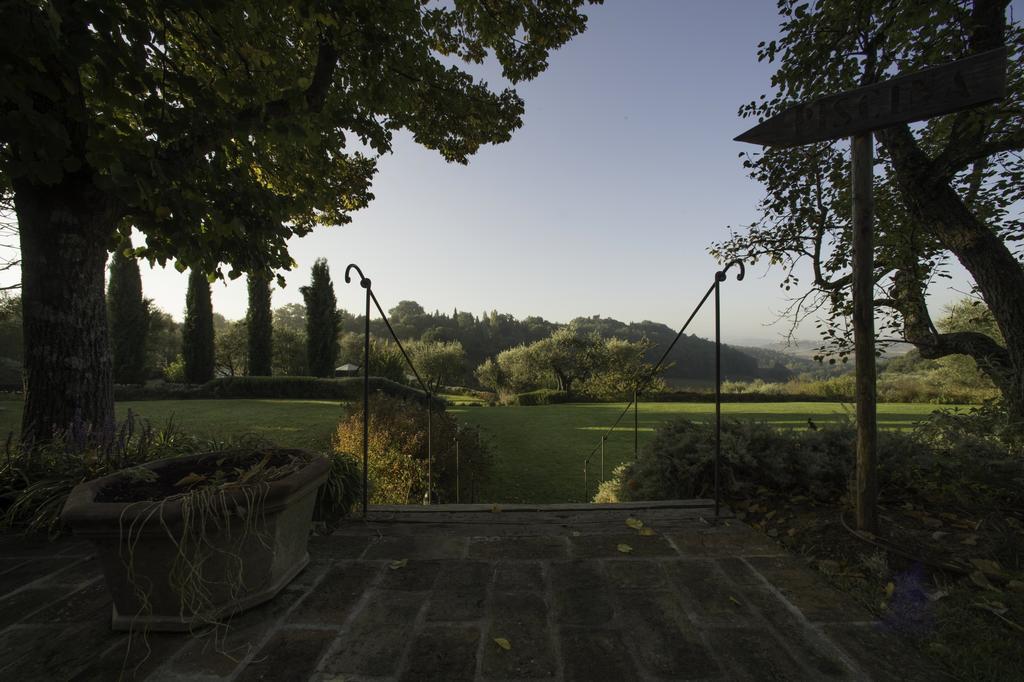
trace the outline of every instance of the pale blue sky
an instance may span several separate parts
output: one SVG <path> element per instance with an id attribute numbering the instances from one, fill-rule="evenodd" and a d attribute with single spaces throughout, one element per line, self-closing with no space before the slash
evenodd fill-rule
<path id="1" fill-rule="evenodd" d="M 399 135 L 392 154 L 382 159 L 374 187 L 376 200 L 346 227 L 323 229 L 290 245 L 299 269 L 287 274 L 288 288 L 274 292 L 274 305 L 301 301 L 299 290 L 315 257 L 328 257 L 341 307 L 358 311 L 361 291 L 341 279 L 349 261 L 361 265 L 386 309 L 402 299 L 416 299 L 428 309 L 481 311 L 493 309 L 521 316 L 533 314 L 557 321 L 595 314 L 631 321 L 650 319 L 678 326 L 710 282 L 717 265 L 707 253 L 708 244 L 727 235 L 726 226 L 751 222 L 763 190 L 746 177 L 736 155 L 748 147 L 731 139 L 751 125 L 737 116 L 738 105 L 768 91 L 771 66 L 756 62 L 756 43 L 776 35 L 777 19 L 774 0 L 671 1 L 667 0 L 613 0 L 591 9 L 588 31 L 551 56 L 549 69 L 536 80 L 518 87 L 527 105 L 524 125 L 508 144 L 482 149 L 467 166 L 451 165 Z M 727 340 L 774 339 L 785 325 L 767 326 L 786 302 L 778 285 L 782 274 L 761 264 L 741 283 L 730 280 L 723 292 L 723 332 Z M 178 318 L 184 306 L 185 278 L 172 269 L 148 271 L 143 266 L 144 293 Z M 245 283 L 241 280 L 214 288 L 214 309 L 232 319 L 245 315 Z M 936 306 L 958 297 L 945 282 L 933 292 Z M 712 333 L 710 317 L 702 314 L 693 331 L 705 335 Z M 959 276 L 954 287 L 967 288 Z"/>

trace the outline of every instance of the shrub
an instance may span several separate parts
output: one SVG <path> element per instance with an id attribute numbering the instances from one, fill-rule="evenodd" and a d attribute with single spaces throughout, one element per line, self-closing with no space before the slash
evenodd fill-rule
<path id="1" fill-rule="evenodd" d="M 371 399 L 369 433 L 369 481 L 371 502 L 377 504 L 421 504 L 426 494 L 428 477 L 427 416 L 422 405 L 378 393 Z M 482 480 L 489 468 L 490 459 L 486 443 L 482 442 L 476 429 L 459 424 L 452 416 L 442 411 L 432 413 L 431 431 L 433 460 L 430 466 L 435 502 L 451 502 L 469 495 L 470 480 Z M 338 453 L 362 453 L 362 404 L 356 404 L 350 413 L 339 425 L 333 440 L 333 450 Z M 456 462 L 455 440 L 459 443 L 459 462 Z M 458 496 L 455 489 L 457 477 L 462 488 Z"/>
<path id="2" fill-rule="evenodd" d="M 325 454 L 330 460 L 331 466 L 328 479 L 318 490 L 313 519 L 316 528 L 325 534 L 338 525 L 341 520 L 349 515 L 361 499 L 362 480 L 361 467 L 355 457 L 346 453 L 330 452 Z"/>
<path id="3" fill-rule="evenodd" d="M 569 397 L 566 391 L 545 388 L 515 395 L 512 402 L 517 405 L 526 406 L 547 405 L 567 402 Z"/>
<path id="4" fill-rule="evenodd" d="M 999 430 L 1006 416 L 992 407 L 967 413 L 937 413 L 912 433 L 880 431 L 878 442 L 880 495 L 911 496 L 920 494 L 944 503 L 977 506 L 981 498 L 993 506 L 1020 506 L 1024 501 L 1024 460 L 1020 441 Z M 747 496 L 762 486 L 779 494 L 798 495 L 833 501 L 846 495 L 855 464 L 855 428 L 851 423 L 805 431 L 774 428 L 762 423 L 723 420 L 720 478 L 722 496 Z M 714 447 L 714 424 L 679 419 L 659 428 L 653 440 L 642 448 L 637 461 L 620 466 L 599 489 L 594 501 L 605 502 L 703 497 L 713 495 Z"/>
<path id="5" fill-rule="evenodd" d="M 212 380 L 201 387 L 201 397 L 220 398 L 271 398 L 318 399 L 348 401 L 362 400 L 363 377 L 330 378 L 281 376 L 277 377 L 224 377 Z M 380 392 L 409 400 L 423 401 L 426 396 L 419 390 L 378 377 L 370 377 L 370 389 L 372 393 Z M 435 406 L 442 407 L 441 399 L 436 399 Z"/>
<path id="6" fill-rule="evenodd" d="M 723 494 L 738 494 L 760 485 L 776 490 L 827 497 L 843 493 L 849 472 L 853 433 L 851 428 L 830 426 L 817 431 L 778 430 L 762 423 L 725 420 L 722 426 L 722 453 L 720 480 Z M 706 497 L 713 494 L 714 474 L 714 429 L 713 424 L 677 419 L 659 428 L 653 440 L 643 447 L 637 461 L 615 470 L 612 481 L 605 483 L 599 493 L 603 501 L 617 501 Z"/>
<path id="7" fill-rule="evenodd" d="M 182 384 L 186 384 L 185 365 L 183 356 L 179 355 L 165 367 L 163 374 L 167 382 Z"/>
<path id="8" fill-rule="evenodd" d="M 157 459 L 211 450 L 260 446 L 265 443 L 251 437 L 243 437 L 229 442 L 199 438 L 182 432 L 171 419 L 162 427 L 155 427 L 148 421 L 138 418 L 130 412 L 125 420 L 110 432 L 92 432 L 83 425 L 74 425 L 67 431 L 56 434 L 52 441 L 34 448 L 20 448 L 9 452 L 0 468 L 0 528 L 16 529 L 27 533 L 48 532 L 52 537 L 61 534 L 60 512 L 70 491 L 80 483 Z"/>

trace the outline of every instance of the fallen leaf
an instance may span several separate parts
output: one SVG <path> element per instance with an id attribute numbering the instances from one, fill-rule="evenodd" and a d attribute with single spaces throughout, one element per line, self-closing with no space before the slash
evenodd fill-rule
<path id="1" fill-rule="evenodd" d="M 927 594 L 927 598 L 931 601 L 937 601 L 949 595 L 949 592 L 945 590 L 938 590 L 934 592 Z"/>
<path id="2" fill-rule="evenodd" d="M 176 487 L 181 487 L 191 485 L 206 480 L 206 476 L 192 472 L 185 476 L 176 483 L 175 484 Z"/>
<path id="3" fill-rule="evenodd" d="M 961 540 L 961 544 L 972 546 L 977 546 L 978 535 L 968 535 Z"/>
<path id="4" fill-rule="evenodd" d="M 633 549 L 630 545 L 623 543 L 617 545 L 617 550 L 621 553 L 627 554 L 632 553 Z"/>
<path id="5" fill-rule="evenodd" d="M 969 576 L 970 580 L 979 587 L 1001 593 L 999 589 L 993 586 L 983 572 L 981 570 L 972 572 Z"/>
<path id="6" fill-rule="evenodd" d="M 644 523 L 640 520 L 635 518 L 630 517 L 625 520 L 625 525 L 636 530 L 638 530 L 644 527 Z"/>
<path id="7" fill-rule="evenodd" d="M 973 558 L 968 561 L 979 570 L 988 575 L 1002 575 L 1002 570 L 999 563 L 991 560 Z"/>
<path id="8" fill-rule="evenodd" d="M 949 533 L 944 531 L 937 531 L 931 534 L 932 539 L 937 541 L 949 535 Z"/>
<path id="9" fill-rule="evenodd" d="M 502 650 L 509 651 L 512 647 L 510 641 L 507 639 L 502 637 L 498 637 L 493 640 Z"/>
<path id="10" fill-rule="evenodd" d="M 741 606 L 741 604 L 739 600 L 738 600 L 734 597 L 730 595 L 729 597 L 728 597 L 731 602 L 738 606 Z"/>
<path id="11" fill-rule="evenodd" d="M 407 565 L 409 559 L 401 559 L 399 560 L 395 560 L 390 563 L 389 566 L 390 569 L 395 570 L 403 568 Z"/>
<path id="12" fill-rule="evenodd" d="M 775 516 L 777 512 L 773 510 L 764 515 L 766 520 L 770 520 Z"/>
<path id="13" fill-rule="evenodd" d="M 1011 591 L 1020 592 L 1024 592 L 1024 582 L 1017 580 L 1010 580 L 1007 586 Z"/>
<path id="14" fill-rule="evenodd" d="M 574 530 L 570 532 L 573 537 L 577 537 L 581 536 L 581 532 L 576 530 Z"/>
<path id="15" fill-rule="evenodd" d="M 656 533 L 653 529 L 645 527 L 639 530 L 639 535 L 647 537 L 656 535 Z"/>
<path id="16" fill-rule="evenodd" d="M 778 537 L 779 533 L 778 529 L 772 528 L 767 531 L 767 535 L 770 537 L 774 538 Z"/>
<path id="17" fill-rule="evenodd" d="M 893 582 L 888 582 L 885 588 L 885 593 L 887 598 L 891 598 L 895 590 L 895 586 Z"/>
<path id="18" fill-rule="evenodd" d="M 789 528 L 786 534 L 790 537 L 794 537 L 795 536 L 797 532 L 796 528 Z"/>
<path id="19" fill-rule="evenodd" d="M 494 504 L 493 506 L 492 504 L 491 512 L 493 513 L 497 513 L 501 512 L 501 508 L 496 504 Z"/>

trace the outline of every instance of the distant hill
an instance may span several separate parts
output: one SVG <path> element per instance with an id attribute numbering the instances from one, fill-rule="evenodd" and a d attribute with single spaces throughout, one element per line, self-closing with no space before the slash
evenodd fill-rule
<path id="1" fill-rule="evenodd" d="M 681 385 L 714 381 L 715 361 L 715 344 L 711 341 L 692 335 L 684 334 L 676 344 L 666 362 L 675 363 L 662 375 L 673 385 Z M 648 354 L 650 362 L 656 362 L 674 338 L 677 331 L 664 324 L 649 321 L 626 323 L 611 318 L 593 317 L 575 318 L 570 324 L 574 324 L 585 333 L 596 332 L 605 338 L 616 337 L 632 341 L 638 341 L 644 338 L 656 344 Z M 784 381 L 792 377 L 794 373 L 782 364 L 762 363 L 758 358 L 742 349 L 722 344 L 722 371 L 724 379 L 746 381 L 761 379 L 768 381 Z"/>

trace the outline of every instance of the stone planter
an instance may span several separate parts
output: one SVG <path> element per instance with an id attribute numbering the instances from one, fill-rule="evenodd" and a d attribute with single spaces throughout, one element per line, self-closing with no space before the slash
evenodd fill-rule
<path id="1" fill-rule="evenodd" d="M 97 497 L 111 485 L 126 486 L 124 476 L 115 474 L 80 484 L 71 493 L 61 515 L 76 536 L 93 541 L 113 600 L 112 629 L 121 630 L 181 631 L 242 611 L 271 599 L 308 564 L 307 543 L 317 489 L 328 478 L 328 459 L 300 450 L 273 449 L 268 452 L 309 457 L 309 463 L 283 478 L 263 485 L 259 513 L 250 519 L 246 511 L 252 500 L 252 486 L 248 500 L 242 488 L 227 489 L 222 493 L 229 509 L 237 510 L 226 523 L 207 523 L 202 533 L 203 547 L 199 574 L 206 593 L 206 609 L 200 614 L 189 612 L 172 577 L 183 527 L 181 499 L 169 499 L 163 502 L 97 502 Z M 143 466 L 157 474 L 174 478 L 190 468 L 250 454 L 233 450 L 153 461 Z"/>

